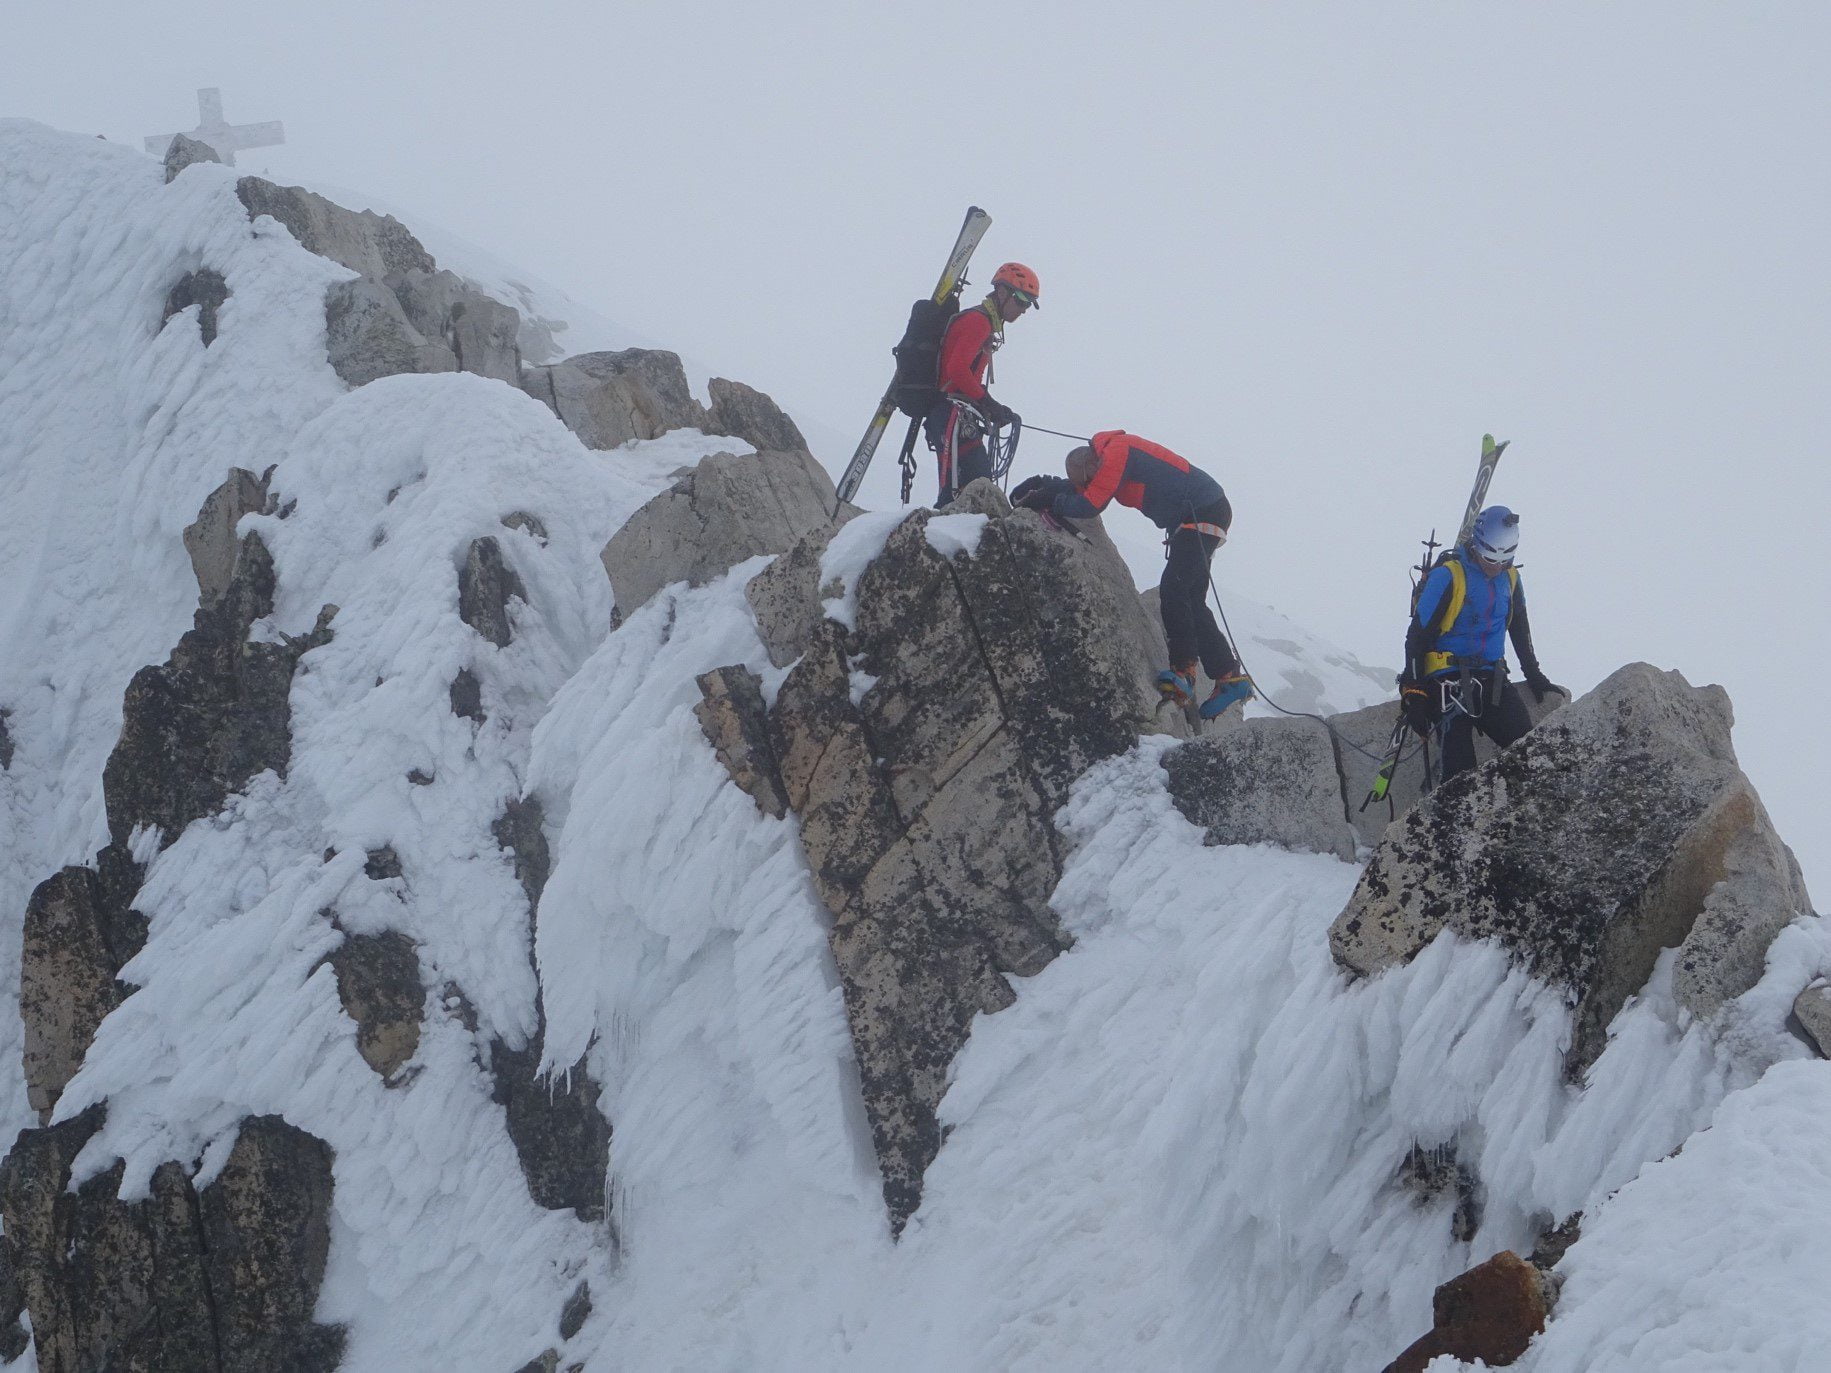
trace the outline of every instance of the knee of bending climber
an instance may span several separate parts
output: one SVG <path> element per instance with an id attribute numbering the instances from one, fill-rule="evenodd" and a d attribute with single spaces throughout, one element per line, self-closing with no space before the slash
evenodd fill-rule
<path id="1" fill-rule="evenodd" d="M 1035 273 L 1021 263 L 1008 262 L 994 272 L 993 289 L 981 303 L 954 316 L 943 335 L 938 356 L 936 383 L 939 397 L 927 416 L 923 432 L 936 455 L 938 480 L 937 507 L 948 505 L 960 489 L 979 477 L 994 475 L 986 437 L 1018 420 L 1017 413 L 991 396 L 988 386 L 993 381 L 992 356 L 1003 343 L 1005 325 L 1014 322 L 1039 301 L 1040 287 Z"/>
<path id="2" fill-rule="evenodd" d="M 1214 477 L 1164 446 L 1118 429 L 1095 434 L 1087 445 L 1071 450 L 1065 460 L 1067 477 L 1034 480 L 1021 503 L 1061 518 L 1090 519 L 1115 502 L 1136 509 L 1165 532 L 1167 560 L 1160 586 L 1160 604 L 1169 652 L 1170 666 L 1157 677 L 1164 697 L 1185 705 L 1194 701 L 1198 668 L 1205 669 L 1216 685 L 1199 710 L 1209 720 L 1254 692 L 1208 603 L 1213 554 L 1225 541 L 1232 522 L 1231 504 Z"/>
<path id="3" fill-rule="evenodd" d="M 1548 692 L 1569 693 L 1542 673 L 1533 645 L 1523 582 L 1516 561 L 1519 539 L 1519 516 L 1498 504 L 1482 510 L 1465 541 L 1443 554 L 1420 585 L 1407 635 L 1405 669 L 1400 685 L 1405 718 L 1420 735 L 1439 739 L 1444 780 L 1474 766 L 1473 735 L 1477 730 L 1503 748 L 1516 741 L 1532 727 L 1525 703 L 1509 675 L 1504 653 L 1510 639 L 1527 687 L 1540 702 Z"/>

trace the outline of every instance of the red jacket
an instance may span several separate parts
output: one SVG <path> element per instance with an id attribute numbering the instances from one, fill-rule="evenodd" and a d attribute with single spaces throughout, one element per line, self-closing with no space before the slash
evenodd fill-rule
<path id="1" fill-rule="evenodd" d="M 989 306 L 982 304 L 957 314 L 949 324 L 943 337 L 938 366 L 938 387 L 942 394 L 972 401 L 982 400 L 987 393 L 984 377 L 997 344 L 993 341 L 996 333 L 1001 339 L 1001 331 L 995 331 Z"/>
<path id="2" fill-rule="evenodd" d="M 1061 493 L 1054 501 L 1054 512 L 1081 520 L 1099 514 L 1113 501 L 1137 509 L 1160 527 L 1168 530 L 1190 521 L 1225 494 L 1216 480 L 1164 446 L 1119 430 L 1097 432 L 1089 442 L 1099 463 L 1092 478 L 1082 491 Z"/>

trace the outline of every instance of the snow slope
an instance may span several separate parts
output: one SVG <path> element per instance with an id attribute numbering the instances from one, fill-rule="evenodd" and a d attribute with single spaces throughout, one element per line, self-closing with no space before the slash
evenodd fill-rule
<path id="1" fill-rule="evenodd" d="M 1540 1369 L 1809 1368 L 1826 1331 L 1811 1295 L 1828 1265 L 1827 1072 L 1783 1028 L 1792 992 L 1831 962 L 1822 922 L 1802 920 L 1773 947 L 1768 976 L 1714 1028 L 1688 1023 L 1667 992 L 1668 969 L 1624 1009 L 1585 1085 L 1562 1080 L 1569 1012 L 1492 948 L 1442 938 L 1408 967 L 1351 985 L 1330 960 L 1325 931 L 1357 878 L 1354 865 L 1266 848 L 1208 847 L 1165 796 L 1158 738 L 1089 772 L 1058 821 L 1074 850 L 1054 903 L 1078 942 L 974 1029 L 942 1109 L 951 1131 L 903 1240 L 890 1242 L 826 933 L 791 820 L 767 818 L 726 778 L 694 719 L 695 673 L 742 661 L 777 685 L 742 592 L 759 559 L 704 587 L 668 587 L 614 632 L 598 548 L 680 465 L 732 442 L 683 431 L 611 454 L 587 452 L 539 405 L 508 386 L 466 375 L 392 377 L 348 392 L 324 363 L 322 289 L 342 271 L 244 215 L 228 170 L 199 165 L 165 187 L 156 163 L 108 144 L 5 121 L 0 145 L 0 698 L 16 755 L 0 777 L 0 1129 L 26 1127 L 16 1008 L 19 914 L 33 885 L 104 841 L 100 780 L 128 678 L 187 628 L 196 593 L 178 534 L 230 466 L 267 467 L 288 514 L 247 518 L 274 552 L 281 591 L 268 633 L 302 633 L 326 602 L 339 606 L 331 642 L 305 656 L 292 690 L 294 757 L 158 854 L 136 906 L 151 918 L 147 947 L 123 973 L 139 989 L 106 1022 L 56 1116 L 108 1099 L 109 1121 L 78 1162 L 84 1176 L 124 1158 L 130 1196 L 170 1157 L 212 1176 L 244 1114 L 276 1112 L 336 1149 L 331 1258 L 317 1315 L 349 1327 L 349 1370 L 512 1369 L 556 1345 L 560 1304 L 587 1277 L 595 1309 L 565 1357 L 599 1370 L 1214 1369 L 1251 1373 L 1379 1367 L 1429 1326 L 1432 1287 L 1576 1208 L 1586 1212 L 1559 1319 L 1522 1366 Z M 519 1045 L 534 1030 L 539 992 L 550 1068 L 587 1060 L 615 1128 L 606 1226 L 534 1205 L 478 1055 L 490 1034 Z M 425 1030 L 406 1085 L 385 1089 L 361 1059 L 324 958 L 341 930 L 410 934 L 426 986 Z M 1275 691 L 1347 708 L 1384 694 L 1375 678 L 1268 611 L 1236 612 L 1243 654 Z M 456 572 L 472 539 L 494 535 L 528 591 L 508 647 L 485 643 L 457 618 Z M 1418 1144 L 1479 1165 L 1487 1196 L 1472 1239 L 1451 1238 L 1452 1197 L 1420 1199 L 1393 1179 Z M 511 797 L 543 801 L 555 861 L 536 922 L 490 825 Z M 209 350 L 186 315 L 160 326 L 165 291 L 200 264 L 221 269 L 233 293 Z M 461 667 L 482 681 L 486 723 L 453 716 L 445 693 Z M 830 557 L 860 562 L 894 519 L 866 516 Z M 387 845 L 401 877 L 367 877 L 365 852 Z M 545 539 L 501 523 L 515 511 L 538 517 Z"/>

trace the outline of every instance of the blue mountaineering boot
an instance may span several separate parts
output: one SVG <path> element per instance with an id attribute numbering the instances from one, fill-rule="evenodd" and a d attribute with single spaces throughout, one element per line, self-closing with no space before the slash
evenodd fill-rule
<path id="1" fill-rule="evenodd" d="M 1241 702 L 1253 696 L 1254 692 L 1250 679 L 1243 673 L 1236 672 L 1216 682 L 1213 692 L 1199 707 L 1200 717 L 1208 721 L 1216 718 L 1236 702 Z"/>
<path id="2" fill-rule="evenodd" d="M 1192 664 L 1180 669 L 1172 668 L 1159 673 L 1155 680 L 1156 686 L 1167 702 L 1173 702 L 1181 707 L 1193 703 L 1195 692 L 1195 668 Z"/>

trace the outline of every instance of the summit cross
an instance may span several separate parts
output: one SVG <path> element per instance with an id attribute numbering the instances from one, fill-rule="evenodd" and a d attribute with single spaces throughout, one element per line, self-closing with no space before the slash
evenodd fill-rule
<path id="1" fill-rule="evenodd" d="M 285 139 L 282 121 L 272 121 L 238 126 L 229 124 L 224 118 L 220 88 L 204 88 L 197 91 L 200 116 L 199 126 L 183 135 L 209 145 L 230 166 L 234 165 L 236 151 L 283 144 Z M 177 133 L 145 137 L 146 152 L 163 157 Z"/>

